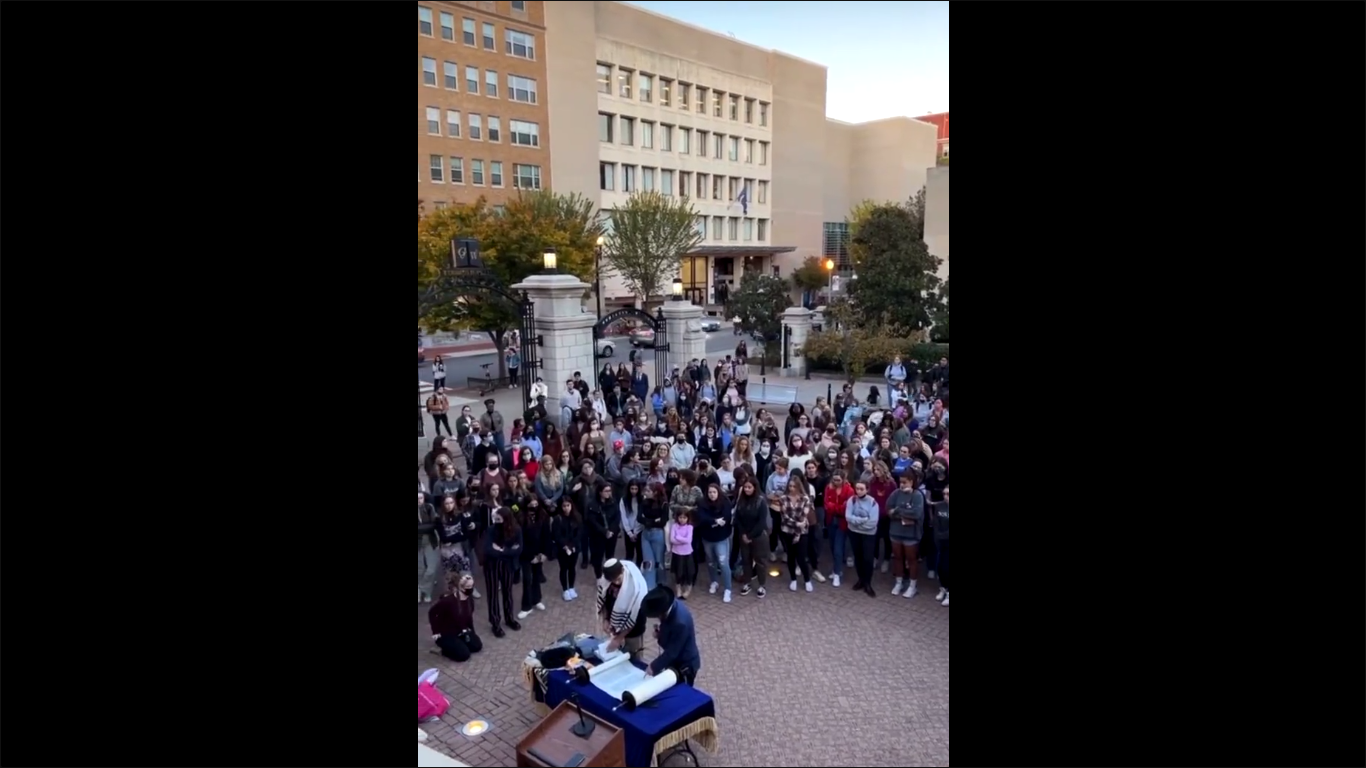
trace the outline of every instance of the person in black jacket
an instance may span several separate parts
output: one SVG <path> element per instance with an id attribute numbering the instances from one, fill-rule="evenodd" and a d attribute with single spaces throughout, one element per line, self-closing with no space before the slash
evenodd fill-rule
<path id="1" fill-rule="evenodd" d="M 575 578 L 575 564 L 581 539 L 582 521 L 572 498 L 566 495 L 561 498 L 559 505 L 559 512 L 552 521 L 550 534 L 552 547 L 559 566 L 559 581 L 565 601 L 576 599 L 577 594 L 574 588 Z"/>
<path id="2" fill-rule="evenodd" d="M 567 482 L 568 488 L 565 495 L 573 498 L 576 507 L 586 517 L 591 503 L 596 499 L 601 488 L 609 483 L 605 477 L 597 473 L 597 464 L 591 459 L 585 459 L 578 464 L 579 474 Z M 583 525 L 581 529 L 581 540 L 576 548 L 580 553 L 581 568 L 586 569 L 590 566 L 589 525 Z"/>
<path id="3" fill-rule="evenodd" d="M 543 563 L 554 553 L 549 515 L 537 497 L 530 497 L 520 511 L 520 523 L 523 540 L 521 555 L 522 587 L 521 610 L 518 614 L 518 620 L 525 619 L 533 609 L 546 610 L 542 597 L 541 584 L 545 582 Z"/>
<path id="4" fill-rule="evenodd" d="M 769 507 L 767 499 L 758 489 L 757 479 L 747 475 L 741 483 L 734 511 L 735 544 L 739 550 L 739 569 L 744 583 L 741 589 L 741 595 L 748 595 L 757 576 L 758 597 L 763 598 L 766 594 L 765 586 L 770 553 L 767 529 L 769 517 Z"/>
<path id="5" fill-rule="evenodd" d="M 641 568 L 648 587 L 652 589 L 664 580 L 664 566 L 667 548 L 664 531 L 670 515 L 664 486 L 659 483 L 647 483 L 643 489 L 644 504 L 640 513 L 640 521 L 644 529 L 641 536 L 642 558 Z"/>
<path id="6" fill-rule="evenodd" d="M 488 595 L 488 615 L 495 638 L 505 636 L 504 625 L 515 631 L 522 627 L 513 614 L 512 575 L 514 563 L 520 560 L 523 537 L 514 515 L 508 508 L 495 505 L 490 508 L 490 525 L 484 540 L 484 556 L 483 567 Z"/>
<path id="7" fill-rule="evenodd" d="M 602 565 L 605 559 L 615 558 L 616 541 L 620 528 L 620 518 L 619 507 L 614 498 L 611 485 L 604 481 L 599 487 L 595 498 L 590 500 L 585 511 L 585 519 L 588 532 L 588 544 L 591 564 L 595 578 L 602 578 Z"/>
<path id="8" fill-rule="evenodd" d="M 428 602 L 432 600 L 440 565 L 438 553 L 439 539 L 436 532 L 437 524 L 437 516 L 433 507 L 427 500 L 427 494 L 419 490 L 418 495 L 418 602 Z"/>

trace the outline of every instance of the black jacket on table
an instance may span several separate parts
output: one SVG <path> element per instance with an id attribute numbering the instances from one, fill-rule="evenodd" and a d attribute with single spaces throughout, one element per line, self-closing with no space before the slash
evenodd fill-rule
<path id="1" fill-rule="evenodd" d="M 565 553 L 563 548 L 570 547 L 577 554 L 581 538 L 581 524 L 572 517 L 561 514 L 557 514 L 551 523 L 551 541 L 553 548 L 553 554 L 557 557 Z"/>

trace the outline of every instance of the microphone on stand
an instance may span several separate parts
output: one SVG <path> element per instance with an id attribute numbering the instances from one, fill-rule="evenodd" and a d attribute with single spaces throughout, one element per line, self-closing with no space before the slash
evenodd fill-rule
<path id="1" fill-rule="evenodd" d="M 595 722 L 585 718 L 580 702 L 580 696 L 576 693 L 572 693 L 570 698 L 574 705 L 579 716 L 579 722 L 574 724 L 571 728 L 571 731 L 575 736 L 586 739 L 594 732 L 596 726 Z"/>

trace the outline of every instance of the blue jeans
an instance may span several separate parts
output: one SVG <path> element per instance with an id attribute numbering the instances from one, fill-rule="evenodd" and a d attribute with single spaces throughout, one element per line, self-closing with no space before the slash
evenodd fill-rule
<path id="1" fill-rule="evenodd" d="M 827 523 L 826 528 L 826 535 L 830 542 L 832 557 L 834 561 L 831 570 L 833 574 L 842 573 L 846 562 L 846 551 L 847 531 L 841 530 L 837 518 Z"/>
<path id="2" fill-rule="evenodd" d="M 704 548 L 709 565 L 711 576 L 713 582 L 721 582 L 723 589 L 729 591 L 732 587 L 732 574 L 730 566 L 730 552 L 731 542 L 729 538 L 718 542 L 703 542 Z"/>
<path id="3" fill-rule="evenodd" d="M 641 536 L 643 552 L 641 557 L 643 574 L 648 588 L 652 589 L 658 584 L 659 574 L 664 567 L 665 551 L 664 531 L 660 528 L 646 528 Z"/>

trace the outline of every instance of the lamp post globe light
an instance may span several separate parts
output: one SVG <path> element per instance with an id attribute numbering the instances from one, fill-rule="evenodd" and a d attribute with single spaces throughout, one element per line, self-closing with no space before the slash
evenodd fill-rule
<path id="1" fill-rule="evenodd" d="M 835 265 L 835 261 L 831 258 L 826 258 L 823 263 L 823 265 L 828 274 L 827 303 L 833 301 L 833 274 Z"/>
<path id="2" fill-rule="evenodd" d="M 595 273 L 594 290 L 597 306 L 597 315 L 600 320 L 602 316 L 601 262 L 602 253 L 605 242 L 605 237 L 600 234 L 597 238 L 595 248 Z"/>
<path id="3" fill-rule="evenodd" d="M 547 247 L 543 253 L 543 274 L 557 274 L 557 253 L 555 248 Z"/>
<path id="4" fill-rule="evenodd" d="M 683 297 L 683 283 L 680 277 L 675 277 L 672 282 L 672 299 L 675 301 L 682 301 Z"/>

